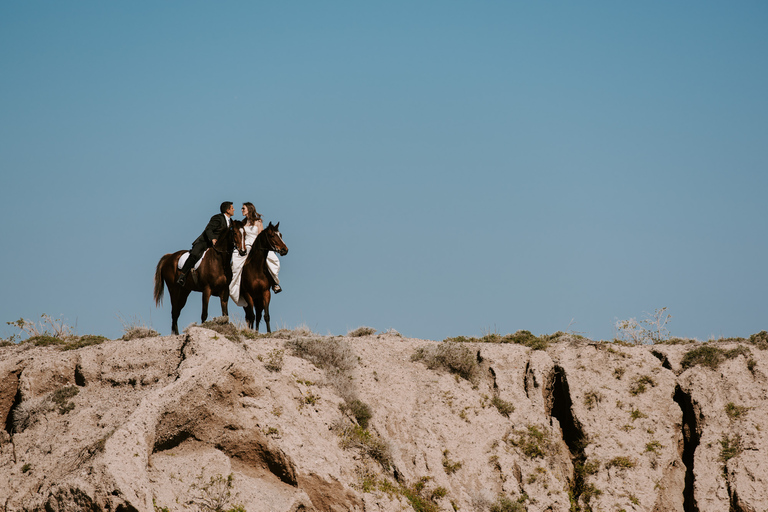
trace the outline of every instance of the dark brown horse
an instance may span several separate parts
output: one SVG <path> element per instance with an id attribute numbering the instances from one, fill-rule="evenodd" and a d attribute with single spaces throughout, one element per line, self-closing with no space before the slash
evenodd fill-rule
<path id="1" fill-rule="evenodd" d="M 185 305 L 189 294 L 193 291 L 202 292 L 202 308 L 201 323 L 206 321 L 208 314 L 208 303 L 211 295 L 218 296 L 221 302 L 222 315 L 228 316 L 229 284 L 232 278 L 231 259 L 233 251 L 236 247 L 242 257 L 246 254 L 244 241 L 240 228 L 242 224 L 238 221 L 233 220 L 231 228 L 224 228 L 219 234 L 216 244 L 205 252 L 197 272 L 191 272 L 187 278 L 184 286 L 177 285 L 176 280 L 179 272 L 178 265 L 179 258 L 187 251 L 178 251 L 174 253 L 164 255 L 157 264 L 154 281 L 154 297 L 157 307 L 163 302 L 164 284 L 168 287 L 172 309 L 172 330 L 174 334 L 179 334 L 177 322 L 181 311 Z"/>
<path id="2" fill-rule="evenodd" d="M 267 332 L 271 332 L 270 324 L 269 305 L 271 298 L 271 288 L 275 282 L 267 267 L 267 255 L 269 251 L 273 251 L 283 256 L 288 253 L 288 249 L 282 239 L 282 235 L 279 231 L 279 221 L 275 226 L 270 222 L 268 226 L 262 230 L 254 242 L 244 265 L 241 277 L 241 296 L 247 303 L 244 309 L 248 327 L 257 331 L 263 311 Z"/>

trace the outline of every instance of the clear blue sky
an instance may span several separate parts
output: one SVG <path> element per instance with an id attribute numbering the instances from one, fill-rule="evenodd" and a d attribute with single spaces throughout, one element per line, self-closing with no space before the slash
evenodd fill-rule
<path id="1" fill-rule="evenodd" d="M 746 336 L 768 328 L 768 201 L 768 4 L 764 2 L 504 2 L 500 1 L 382 2 L 167 2 L 38 1 L 0 3 L 0 269 L 0 337 L 16 333 L 5 322 L 48 314 L 76 326 L 79 334 L 123 335 L 119 317 L 137 319 L 169 335 L 170 305 L 155 309 L 152 297 L 153 272 L 161 255 L 189 247 L 223 200 L 252 201 L 267 220 L 279 223 L 290 252 L 282 261 L 283 292 L 272 301 L 272 327 L 306 325 L 316 332 L 340 334 L 362 325 L 428 339 L 526 329 L 538 334 L 570 329 L 594 339 L 612 339 L 615 321 L 668 307 L 672 335 L 694 337 Z M 191 295 L 179 326 L 200 320 L 200 294 Z M 213 317 L 221 312 L 215 297 L 209 306 Z"/>

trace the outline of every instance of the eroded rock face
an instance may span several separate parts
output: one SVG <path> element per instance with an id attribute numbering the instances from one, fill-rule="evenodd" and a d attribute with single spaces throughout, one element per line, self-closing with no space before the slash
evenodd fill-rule
<path id="1" fill-rule="evenodd" d="M 191 327 L 186 335 L 109 342 L 68 352 L 52 348 L 0 347 L 0 503 L 6 511 L 73 510 L 145 511 L 201 509 L 242 505 L 248 512 L 410 510 L 413 499 L 432 504 L 436 510 L 487 511 L 503 497 L 532 511 L 603 510 L 701 512 L 768 511 L 768 385 L 766 352 L 749 343 L 715 369 L 698 365 L 684 370 L 680 361 L 696 345 L 623 346 L 565 337 L 541 351 L 511 344 L 467 344 L 478 363 L 471 381 L 413 359 L 415 351 L 438 343 L 385 335 L 329 339 L 301 332 L 236 343 L 208 329 Z M 285 345 L 286 339 L 336 343 L 352 352 L 355 368 L 342 370 L 296 357 Z M 353 397 L 368 405 L 373 415 L 367 429 L 355 426 L 349 403 Z M 725 351 L 738 347 L 734 343 L 721 345 Z M 377 441 L 376 452 L 365 443 Z"/>

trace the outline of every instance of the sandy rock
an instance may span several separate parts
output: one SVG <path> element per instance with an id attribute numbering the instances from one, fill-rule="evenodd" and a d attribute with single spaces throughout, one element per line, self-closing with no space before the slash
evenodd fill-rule
<path id="1" fill-rule="evenodd" d="M 235 341 L 208 329 L 193 327 L 184 335 L 109 342 L 68 352 L 54 348 L 0 347 L 0 501 L 8 511 L 133 510 L 228 510 L 239 504 L 250 512 L 334 511 L 400 511 L 409 509 L 487 511 L 504 500 L 530 511 L 602 510 L 607 511 L 768 511 L 768 440 L 764 431 L 768 413 L 768 359 L 764 351 L 749 343 L 716 345 L 731 354 L 716 368 L 684 365 L 685 355 L 699 345 L 624 346 L 565 336 L 541 351 L 514 344 L 469 343 L 457 345 L 403 338 L 395 333 L 357 337 L 323 337 L 305 332 L 282 331 L 271 337 Z M 424 357 L 450 347 L 475 369 L 465 379 Z M 339 351 L 338 359 L 316 360 L 296 352 L 298 342 Z M 352 404 L 366 404 L 372 414 L 366 428 L 357 424 Z"/>

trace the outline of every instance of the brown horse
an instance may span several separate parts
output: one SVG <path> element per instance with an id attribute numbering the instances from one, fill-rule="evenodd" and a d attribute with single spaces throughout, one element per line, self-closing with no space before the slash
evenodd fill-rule
<path id="1" fill-rule="evenodd" d="M 270 222 L 268 226 L 262 230 L 255 240 L 244 265 L 241 277 L 241 296 L 247 303 L 244 309 L 248 327 L 257 331 L 263 311 L 267 332 L 271 332 L 270 324 L 269 305 L 271 298 L 271 287 L 276 283 L 268 270 L 266 258 L 269 251 L 274 251 L 283 256 L 288 253 L 288 249 L 282 239 L 282 235 L 279 231 L 279 221 L 275 226 Z"/>
<path id="2" fill-rule="evenodd" d="M 154 297 L 157 307 L 163 302 L 164 284 L 168 287 L 171 300 L 172 312 L 172 330 L 174 334 L 179 334 L 177 322 L 181 311 L 185 305 L 189 294 L 193 291 L 202 292 L 202 308 L 201 323 L 206 321 L 208 314 L 208 303 L 211 295 L 218 296 L 221 302 L 222 315 L 228 316 L 229 284 L 232 278 L 231 261 L 232 252 L 236 247 L 242 257 L 246 254 L 244 241 L 241 230 L 242 225 L 240 221 L 232 220 L 232 227 L 223 229 L 219 234 L 216 244 L 205 252 L 197 272 L 190 272 L 183 287 L 175 283 L 179 273 L 178 264 L 179 259 L 186 251 L 180 251 L 170 254 L 165 254 L 157 264 L 154 281 Z"/>

